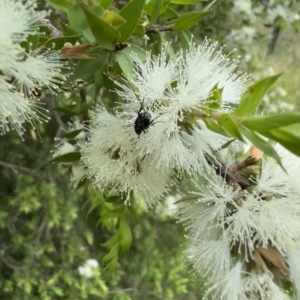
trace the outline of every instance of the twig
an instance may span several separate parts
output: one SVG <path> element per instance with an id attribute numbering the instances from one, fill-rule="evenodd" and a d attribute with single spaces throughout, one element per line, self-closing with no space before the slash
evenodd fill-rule
<path id="1" fill-rule="evenodd" d="M 63 36 L 62 32 L 52 25 L 49 20 L 46 19 L 42 19 L 38 21 L 38 23 L 46 27 L 50 30 L 51 34 L 50 32 L 50 37 L 54 38 L 61 37 Z"/>
<path id="2" fill-rule="evenodd" d="M 240 187 L 242 189 L 246 189 L 255 184 L 255 183 L 251 181 L 237 172 L 232 167 L 218 161 L 206 153 L 206 159 L 208 163 L 209 164 L 215 168 L 216 172 L 216 173 L 225 179 L 227 183 L 236 188 Z"/>
<path id="3" fill-rule="evenodd" d="M 16 170 L 18 170 L 26 172 L 32 174 L 36 174 L 36 171 L 33 170 L 22 166 L 13 164 L 0 161 L 0 165 L 4 166 L 5 167 L 9 168 L 15 172 L 16 173 L 17 173 Z"/>
<path id="4" fill-rule="evenodd" d="M 171 25 L 164 25 L 160 27 L 146 28 L 145 33 L 146 34 L 156 33 L 166 31 L 172 31 L 173 29 Z"/>

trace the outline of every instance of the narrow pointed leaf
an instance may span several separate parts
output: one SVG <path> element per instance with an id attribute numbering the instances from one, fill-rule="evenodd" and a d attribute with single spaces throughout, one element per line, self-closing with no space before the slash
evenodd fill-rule
<path id="1" fill-rule="evenodd" d="M 243 137 L 241 133 L 238 125 L 234 119 L 230 114 L 223 114 L 219 122 L 224 128 L 225 130 L 229 135 L 238 139 L 241 141 L 244 141 Z"/>
<path id="2" fill-rule="evenodd" d="M 287 113 L 282 113 L 279 115 L 275 115 L 267 117 L 246 117 L 242 119 L 241 124 L 250 129 L 259 132 L 263 132 L 267 131 L 286 126 L 297 123 L 300 123 L 300 113 L 294 112 L 285 112 Z"/>
<path id="3" fill-rule="evenodd" d="M 71 132 L 69 132 L 63 135 L 63 137 L 64 137 L 68 139 L 73 139 L 81 133 L 84 129 L 77 129 L 79 130 L 75 130 Z"/>
<path id="4" fill-rule="evenodd" d="M 84 78 L 85 78 L 95 73 L 99 70 L 101 70 L 104 65 L 106 64 L 108 57 L 108 51 L 101 47 L 97 47 L 87 53 L 89 54 L 99 54 L 98 58 L 96 58 L 92 60 L 82 60 L 78 63 L 76 68 L 73 73 L 68 79 L 68 82 L 71 82 L 77 79 Z"/>
<path id="5" fill-rule="evenodd" d="M 265 139 L 255 132 L 252 131 L 244 127 L 242 127 L 241 130 L 242 134 L 255 146 L 271 157 L 273 157 L 280 165 L 284 170 L 284 168 L 280 158 L 273 146 L 265 140 Z"/>
<path id="6" fill-rule="evenodd" d="M 86 18 L 90 26 L 90 29 L 96 41 L 99 42 L 102 47 L 109 50 L 114 50 L 115 46 L 115 45 L 118 41 L 120 36 L 119 32 L 113 27 L 90 11 L 84 7 L 82 8 L 86 16 Z"/>
<path id="7" fill-rule="evenodd" d="M 120 36 L 119 42 L 124 42 L 131 36 L 135 29 L 139 21 L 145 4 L 145 0 L 134 0 L 130 2 L 120 11 L 120 16 L 122 16 L 126 21 L 126 22 L 123 26 L 119 28 Z"/>
<path id="8" fill-rule="evenodd" d="M 47 0 L 48 3 L 56 9 L 64 12 L 68 12 L 68 11 L 74 4 L 75 3 L 71 0 Z"/>
<path id="9" fill-rule="evenodd" d="M 209 11 L 199 11 L 197 12 L 187 12 L 183 14 L 177 19 L 173 25 L 173 29 L 178 31 L 185 30 L 189 29 L 198 23 L 202 18 L 204 16 L 209 13 L 207 12 Z"/>
<path id="10" fill-rule="evenodd" d="M 276 74 L 278 75 L 271 76 L 263 79 L 253 84 L 248 90 L 242 97 L 239 105 L 235 111 L 234 114 L 238 116 L 244 116 L 249 115 L 255 111 L 261 102 L 264 96 L 268 90 L 275 82 L 281 75 L 282 74 Z"/>
<path id="11" fill-rule="evenodd" d="M 53 161 L 51 162 L 63 163 L 67 163 L 77 161 L 80 159 L 81 155 L 81 153 L 79 152 L 72 152 L 56 157 L 50 161 Z"/>
<path id="12" fill-rule="evenodd" d="M 146 51 L 141 48 L 138 47 L 133 45 L 130 45 L 130 46 L 121 51 L 117 52 L 116 55 L 116 59 L 125 76 L 129 79 L 129 78 L 133 78 L 132 76 L 134 72 L 134 69 L 132 61 L 132 55 L 135 54 L 138 56 L 141 61 L 145 61 L 146 59 Z"/>
<path id="13" fill-rule="evenodd" d="M 203 1 L 201 0 L 171 0 L 170 2 L 174 4 L 186 5 L 191 4 L 197 4 Z"/>
<path id="14" fill-rule="evenodd" d="M 263 135 L 279 143 L 289 150 L 290 151 L 298 156 L 300 156 L 300 123 L 296 123 L 298 124 L 294 124 L 287 126 L 275 129 L 270 131 L 262 132 Z"/>
<path id="15" fill-rule="evenodd" d="M 119 233 L 120 239 L 119 241 L 121 249 L 123 253 L 127 253 L 129 250 L 131 244 L 132 238 L 132 236 L 130 228 L 128 224 L 125 216 L 124 215 L 120 218 L 120 222 Z"/>

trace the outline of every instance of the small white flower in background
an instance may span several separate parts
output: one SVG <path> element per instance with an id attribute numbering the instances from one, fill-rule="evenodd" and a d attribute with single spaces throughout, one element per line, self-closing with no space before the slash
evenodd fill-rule
<path id="1" fill-rule="evenodd" d="M 241 28 L 237 29 L 232 29 L 230 33 L 226 38 L 227 43 L 230 45 L 248 45 L 252 43 L 256 35 L 256 30 L 254 27 L 248 26 L 242 26 Z"/>
<path id="2" fill-rule="evenodd" d="M 95 268 L 96 270 L 99 266 L 99 264 L 97 260 L 93 259 L 88 259 L 83 266 L 79 266 L 78 269 L 78 271 L 80 275 L 88 278 L 92 278 L 95 274 Z"/>
<path id="3" fill-rule="evenodd" d="M 206 40 L 198 47 L 191 43 L 190 49 L 185 53 L 181 50 L 174 58 L 168 58 L 167 51 L 167 46 L 163 47 L 161 53 L 158 57 L 152 57 L 151 53 L 147 54 L 146 61 L 141 61 L 137 56 L 133 55 L 133 61 L 135 68 L 135 72 L 131 79 L 124 79 L 124 83 L 116 82 L 120 89 L 116 91 L 125 101 L 115 110 L 115 114 L 108 113 L 101 104 L 93 114 L 89 141 L 82 149 L 82 159 L 88 170 L 88 176 L 92 178 L 95 185 L 100 188 L 127 195 L 133 190 L 147 202 L 150 206 L 164 196 L 173 180 L 173 170 L 177 168 L 179 176 L 185 172 L 192 174 L 201 171 L 206 165 L 205 153 L 211 153 L 226 143 L 229 139 L 207 129 L 204 122 L 199 120 L 190 125 L 188 118 L 191 113 L 204 115 L 206 110 L 211 103 L 211 95 L 216 88 L 222 90 L 222 100 L 219 111 L 230 111 L 239 101 L 241 95 L 245 90 L 247 76 L 234 72 L 238 63 L 237 59 L 231 60 L 215 45 Z M 142 105 L 142 113 L 147 111 L 154 122 L 145 128 L 135 128 L 135 122 Z"/>
<path id="4" fill-rule="evenodd" d="M 60 82 L 63 78 L 60 71 L 63 66 L 57 53 L 49 53 L 43 48 L 38 49 L 34 52 L 26 53 L 24 49 L 19 44 L 26 40 L 29 35 L 38 35 L 38 27 L 35 23 L 46 15 L 44 12 L 35 12 L 36 1 L 32 0 L 27 1 L 9 0 L 1 0 L 0 5 L 0 74 L 0 134 L 4 134 L 13 128 L 21 135 L 23 132 L 23 122 L 29 122 L 33 125 L 34 120 L 41 121 L 48 120 L 44 113 L 46 110 L 39 106 L 38 102 L 27 99 L 30 98 L 36 98 L 36 90 L 45 86 L 52 90 L 56 90 L 56 83 Z"/>
<path id="5" fill-rule="evenodd" d="M 245 189 L 236 185 L 231 185 L 214 171 L 203 174 L 201 184 L 195 184 L 197 191 L 193 192 L 195 198 L 178 202 L 177 207 L 178 219 L 186 225 L 188 243 L 186 256 L 195 269 L 206 278 L 208 287 L 206 297 L 208 299 L 226 299 L 230 300 L 251 299 L 291 299 L 280 286 L 280 280 L 290 280 L 295 287 L 300 298 L 300 248 L 299 244 L 300 236 L 300 189 L 299 184 L 300 166 L 300 159 L 279 145 L 274 146 L 281 158 L 287 174 L 273 158 L 263 157 L 257 167 L 251 166 L 251 175 L 248 179 L 251 183 L 251 188 Z M 232 151 L 242 149 L 237 147 L 231 147 Z M 232 172 L 229 166 L 228 173 Z"/>
<path id="6" fill-rule="evenodd" d="M 287 93 L 282 87 L 278 87 L 273 90 L 269 91 L 263 98 L 263 102 L 262 103 L 264 107 L 264 110 L 271 113 L 277 113 L 287 111 L 291 111 L 295 109 L 295 107 L 293 104 L 287 103 L 285 100 L 286 95 L 287 97 Z"/>

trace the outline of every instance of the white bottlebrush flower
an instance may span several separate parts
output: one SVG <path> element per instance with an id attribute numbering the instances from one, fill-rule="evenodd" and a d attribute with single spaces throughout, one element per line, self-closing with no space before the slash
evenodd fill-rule
<path id="1" fill-rule="evenodd" d="M 290 269 L 291 277 L 295 287 L 298 298 L 296 299 L 300 299 L 300 246 L 299 239 L 296 243 L 291 243 L 287 248 L 287 259 Z"/>
<path id="2" fill-rule="evenodd" d="M 300 238 L 300 191 L 298 179 L 300 174 L 300 159 L 286 150 L 280 144 L 275 147 L 287 172 L 286 174 L 274 159 L 263 156 L 258 165 L 251 165 L 242 175 L 243 169 L 239 169 L 239 164 L 229 159 L 227 167 L 227 174 L 217 175 L 218 170 L 202 176 L 201 184 L 195 184 L 197 191 L 178 202 L 178 219 L 186 226 L 188 244 L 186 252 L 188 260 L 201 275 L 206 277 L 207 282 L 210 286 L 208 290 L 208 299 L 215 299 L 279 299 L 285 300 L 290 298 L 277 284 L 284 276 L 290 272 L 289 280 L 294 284 L 299 294 L 300 271 L 299 267 L 300 249 L 298 242 Z M 240 148 L 233 145 L 230 149 L 245 158 Z M 241 178 L 243 184 L 247 178 L 249 184 L 248 189 L 238 183 Z M 234 287 L 231 275 L 239 282 L 238 287 Z M 240 265 L 230 270 L 237 260 L 241 261 Z M 226 157 L 222 152 L 218 155 L 222 158 Z"/>
<path id="3" fill-rule="evenodd" d="M 228 110 L 239 102 L 241 94 L 245 91 L 245 82 L 248 77 L 235 72 L 238 63 L 237 59 L 231 60 L 215 45 L 206 40 L 197 48 L 193 43 L 187 52 L 180 51 L 175 57 L 167 59 L 167 50 L 163 48 L 161 54 L 156 58 L 147 53 L 146 61 L 140 61 L 137 56 L 133 56 L 135 71 L 134 75 L 128 79 L 124 79 L 125 83 L 115 82 L 121 88 L 116 92 L 126 101 L 120 105 L 120 109 L 117 115 L 122 119 L 128 121 L 129 128 L 134 137 L 134 123 L 141 105 L 150 113 L 152 120 L 156 119 L 147 130 L 146 134 L 141 130 L 140 138 L 134 148 L 134 152 L 152 157 L 153 163 L 162 168 L 166 166 L 191 173 L 199 171 L 205 163 L 204 151 L 209 153 L 229 140 L 206 129 L 204 122 L 197 121 L 193 125 L 189 124 L 188 118 L 190 114 L 197 113 L 203 116 L 209 105 L 216 101 L 210 98 L 214 89 L 222 89 L 221 111 Z"/>
<path id="4" fill-rule="evenodd" d="M 269 300 L 289 300 L 291 299 L 287 293 L 276 285 L 273 280 L 271 273 L 263 273 L 258 270 L 258 273 L 252 274 L 247 274 L 243 279 L 243 283 L 242 283 L 244 291 L 247 296 L 245 299 L 260 300 L 260 299 Z"/>
<path id="5" fill-rule="evenodd" d="M 208 289 L 203 299 L 212 299 L 235 300 L 242 300 L 246 299 L 243 289 L 242 280 L 243 266 L 242 262 L 238 261 L 234 266 L 227 274 L 222 277 L 218 278 L 214 283 L 211 288 Z"/>
<path id="6" fill-rule="evenodd" d="M 36 98 L 36 90 L 45 86 L 53 90 L 62 78 L 60 71 L 63 65 L 59 60 L 60 56 L 56 53 L 47 53 L 47 49 L 43 48 L 27 53 L 19 44 L 25 41 L 29 35 L 35 35 L 39 34 L 36 22 L 44 17 L 45 13 L 41 12 L 39 13 L 35 12 L 36 2 L 32 0 L 23 2 L 15 0 L 2 0 L 0 3 L 0 34 L 1 38 L 0 43 L 0 106 L 1 110 L 0 115 L 0 130 L 2 135 L 11 129 L 15 129 L 21 135 L 23 131 L 23 123 L 28 121 L 35 120 L 42 121 L 47 119 L 43 112 L 42 108 L 38 106 L 36 102 L 29 101 L 28 98 Z"/>
<path id="7" fill-rule="evenodd" d="M 247 77 L 235 72 L 238 63 L 237 59 L 231 60 L 216 46 L 205 40 L 201 46 L 197 47 L 192 43 L 187 53 L 181 51 L 174 57 L 168 59 L 166 45 L 158 57 L 152 57 L 151 53 L 147 54 L 145 63 L 133 54 L 134 74 L 128 79 L 124 79 L 124 83 L 116 82 L 120 89 L 115 92 L 125 100 L 115 110 L 115 114 L 108 113 L 103 106 L 99 106 L 93 114 L 89 141 L 82 149 L 82 160 L 88 171 L 88 175 L 97 187 L 126 195 L 127 199 L 131 190 L 145 199 L 149 205 L 162 198 L 172 182 L 172 174 L 175 168 L 180 176 L 185 172 L 192 174 L 200 171 L 207 167 L 206 154 L 211 155 L 230 139 L 209 130 L 200 118 L 206 116 L 208 108 L 212 114 L 218 110 L 210 107 L 218 101 L 220 111 L 228 111 L 239 102 L 241 94 L 245 91 L 245 82 Z M 222 99 L 213 99 L 213 94 L 218 89 Z M 188 118 L 197 115 L 197 120 L 191 123 Z M 144 126 L 145 121 L 149 122 Z"/>
<path id="8" fill-rule="evenodd" d="M 169 186 L 173 183 L 172 174 L 172 169 L 168 168 L 163 168 L 159 169 L 152 163 L 152 159 L 148 155 L 139 154 L 134 147 L 141 141 L 132 129 L 132 126 L 128 126 L 128 121 L 107 112 L 103 106 L 99 106 L 93 115 L 90 131 L 90 140 L 82 148 L 82 160 L 87 169 L 88 176 L 92 178 L 94 185 L 102 190 L 112 193 L 119 193 L 125 196 L 125 200 L 130 200 L 130 191 L 134 191 L 135 195 L 142 198 L 146 201 L 147 205 L 151 206 L 163 197 L 165 193 L 169 191 Z"/>

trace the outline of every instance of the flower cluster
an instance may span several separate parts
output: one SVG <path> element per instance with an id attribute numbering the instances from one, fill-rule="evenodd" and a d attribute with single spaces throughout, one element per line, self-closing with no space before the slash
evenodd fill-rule
<path id="1" fill-rule="evenodd" d="M 236 20 L 236 23 L 227 37 L 226 36 L 227 43 L 233 46 L 238 45 L 250 45 L 253 39 L 258 38 L 261 32 L 257 32 L 255 28 L 258 18 L 264 19 L 264 24 L 274 27 L 278 24 L 282 27 L 283 22 L 287 28 L 294 25 L 300 20 L 300 14 L 293 11 L 297 11 L 294 5 L 296 1 L 290 0 L 281 1 L 279 0 L 268 0 L 263 3 L 258 2 L 256 3 L 250 0 L 234 0 L 232 2 L 233 6 L 231 12 Z"/>
<path id="2" fill-rule="evenodd" d="M 14 0 L 1 0 L 0 5 L 0 75 L 0 133 L 3 134 L 11 129 L 15 129 L 19 134 L 23 134 L 23 122 L 31 122 L 32 118 L 40 121 L 48 119 L 43 113 L 45 110 L 40 107 L 33 101 L 28 100 L 37 97 L 37 90 L 44 86 L 54 90 L 57 77 L 61 77 L 60 72 L 62 65 L 59 61 L 59 56 L 54 53 L 48 53 L 45 48 L 40 48 L 35 51 L 28 53 L 19 45 L 26 41 L 29 36 L 33 36 L 38 34 L 38 29 L 36 22 L 46 15 L 41 12 L 35 12 L 35 5 L 36 1 L 30 0 L 25 2 Z"/>
<path id="3" fill-rule="evenodd" d="M 297 181 L 299 170 L 300 159 L 277 145 L 276 149 L 287 171 L 287 174 L 273 158 L 262 157 L 258 164 L 246 167 L 245 161 L 252 161 L 249 158 L 242 162 L 227 165 L 227 174 L 226 179 L 214 172 L 207 173 L 203 178 L 204 183 L 196 184 L 198 191 L 193 193 L 194 199 L 178 202 L 178 219 L 185 223 L 188 234 L 189 245 L 186 251 L 187 256 L 197 271 L 208 279 L 208 286 L 206 295 L 207 299 L 228 299 L 232 300 L 249 299 L 291 299 L 279 286 L 281 281 L 289 280 L 294 284 L 300 296 L 300 273 L 299 262 L 300 246 L 299 242 L 300 236 L 300 189 Z M 232 174 L 237 183 L 239 176 L 244 183 L 246 174 L 251 174 L 248 178 L 248 185 L 246 189 L 238 185 L 230 183 L 228 179 Z M 244 177 L 239 173 L 244 165 Z M 231 157 L 239 157 L 240 153 L 236 153 Z M 241 151 L 238 147 L 236 151 Z"/>
<path id="4" fill-rule="evenodd" d="M 112 192 L 122 193 L 128 198 L 131 190 L 144 199 L 150 206 L 158 200 L 168 191 L 170 186 L 174 181 L 174 168 L 179 175 L 185 172 L 189 174 L 200 172 L 206 164 L 205 154 L 210 154 L 222 146 L 228 139 L 207 129 L 204 122 L 199 120 L 192 121 L 194 115 L 199 115 L 203 117 L 217 100 L 212 98 L 212 93 L 217 90 L 222 91 L 222 98 L 218 106 L 219 111 L 229 110 L 240 101 L 240 95 L 245 91 L 245 83 L 247 76 L 235 72 L 238 60 L 231 60 L 216 46 L 205 40 L 201 46 L 197 47 L 193 43 L 187 53 L 180 52 L 174 57 L 168 58 L 167 47 L 163 48 L 161 54 L 157 57 L 152 57 L 151 53 L 147 54 L 146 61 L 141 61 L 137 56 L 133 56 L 133 61 L 135 68 L 134 76 L 128 79 L 124 79 L 125 83 L 116 82 L 120 89 L 115 92 L 124 100 L 113 113 L 108 112 L 103 105 L 99 105 L 93 113 L 89 141 L 82 149 L 82 159 L 95 185 L 103 190 L 108 189 Z"/>

